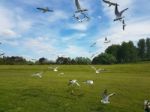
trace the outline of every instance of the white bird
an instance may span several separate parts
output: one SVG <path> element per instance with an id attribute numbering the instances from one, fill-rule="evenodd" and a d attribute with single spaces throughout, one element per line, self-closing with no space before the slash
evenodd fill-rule
<path id="1" fill-rule="evenodd" d="M 62 72 L 58 74 L 59 76 L 64 75 L 64 73 Z"/>
<path id="2" fill-rule="evenodd" d="M 119 12 L 117 3 L 115 6 L 115 11 L 116 19 L 113 20 L 116 21 L 121 20 L 125 17 L 121 15 L 127 10 L 129 9 L 127 8 Z"/>
<path id="3" fill-rule="evenodd" d="M 56 67 L 48 67 L 49 69 L 53 69 L 54 72 L 57 72 L 59 67 L 58 66 Z"/>
<path id="4" fill-rule="evenodd" d="M 105 91 L 104 89 L 104 94 L 103 92 L 101 103 L 105 104 L 109 104 L 110 103 L 109 98 L 114 95 L 116 94 L 114 93 L 108 94 L 106 89 Z"/>
<path id="5" fill-rule="evenodd" d="M 75 0 L 75 4 L 77 9 L 78 10 L 74 12 L 79 13 L 81 13 L 89 10 L 85 9 L 82 9 L 79 3 L 79 0 Z"/>
<path id="6" fill-rule="evenodd" d="M 69 85 L 75 85 L 80 86 L 80 84 L 76 81 L 78 80 L 69 80 L 68 86 Z"/>
<path id="7" fill-rule="evenodd" d="M 34 77 L 37 77 L 42 78 L 42 76 L 43 72 L 39 72 L 31 75 Z"/>
<path id="8" fill-rule="evenodd" d="M 105 39 L 104 43 L 110 43 L 111 41 L 106 38 L 108 37 L 105 37 Z"/>
<path id="9" fill-rule="evenodd" d="M 98 74 L 102 71 L 104 71 L 104 69 L 100 69 L 102 68 L 98 69 L 96 67 L 92 66 L 90 67 L 93 69 L 94 69 L 96 74 Z"/>
<path id="10" fill-rule="evenodd" d="M 87 80 L 82 83 L 85 83 L 89 85 L 93 85 L 94 83 L 94 81 L 92 80 Z"/>

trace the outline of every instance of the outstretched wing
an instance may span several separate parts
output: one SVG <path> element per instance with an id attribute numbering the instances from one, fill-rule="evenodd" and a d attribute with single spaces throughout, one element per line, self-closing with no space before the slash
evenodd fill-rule
<path id="1" fill-rule="evenodd" d="M 93 66 L 90 67 L 96 71 L 97 69 Z"/>
<path id="2" fill-rule="evenodd" d="M 120 12 L 121 14 L 127 10 L 129 9 L 127 8 L 125 9 Z"/>
<path id="3" fill-rule="evenodd" d="M 118 5 L 116 3 L 115 8 L 115 15 L 118 16 L 120 15 L 118 8 Z"/>
<path id="4" fill-rule="evenodd" d="M 102 1 L 108 4 L 110 4 L 110 1 L 104 0 Z"/>
<path id="5" fill-rule="evenodd" d="M 80 3 L 79 5 L 79 0 L 75 0 L 75 3 L 78 10 L 81 10 Z"/>

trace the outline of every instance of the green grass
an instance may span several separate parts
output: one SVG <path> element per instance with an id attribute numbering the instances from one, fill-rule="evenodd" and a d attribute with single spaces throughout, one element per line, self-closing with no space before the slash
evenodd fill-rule
<path id="1" fill-rule="evenodd" d="M 126 64 L 122 65 L 100 66 L 96 66 L 107 69 L 109 71 L 99 74 L 95 74 L 93 70 L 88 66 L 60 66 L 60 72 L 66 73 L 62 77 L 57 75 L 58 73 L 51 71 L 46 68 L 49 66 L 0 66 L 0 112 L 143 112 L 143 101 L 146 99 L 150 99 L 150 63 L 143 63 L 139 64 Z M 105 88 L 110 92 L 115 92 L 118 94 L 112 97 L 110 105 L 105 105 L 101 104 L 100 99 L 101 101 L 101 95 Z M 69 91 L 71 89 L 67 85 L 69 79 L 78 79 L 81 86 L 82 87 L 76 88 L 76 95 L 71 95 Z M 36 72 L 41 72 L 39 71 L 44 71 L 44 75 L 41 79 L 30 76 Z M 94 80 L 94 84 L 92 87 L 86 85 L 80 82 L 89 79 Z"/>

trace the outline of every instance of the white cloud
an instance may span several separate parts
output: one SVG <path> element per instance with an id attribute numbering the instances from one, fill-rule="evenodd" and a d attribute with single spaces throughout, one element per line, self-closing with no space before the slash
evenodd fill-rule
<path id="1" fill-rule="evenodd" d="M 84 23 L 80 23 L 68 24 L 67 28 L 68 28 L 79 31 L 86 31 L 89 27 L 89 23 L 87 22 L 82 22 Z"/>
<path id="2" fill-rule="evenodd" d="M 89 56 L 89 54 L 87 50 L 82 47 L 81 47 L 74 45 L 68 45 L 68 47 L 64 50 L 64 54 L 66 54 L 70 56 L 71 57 L 84 56 Z"/>

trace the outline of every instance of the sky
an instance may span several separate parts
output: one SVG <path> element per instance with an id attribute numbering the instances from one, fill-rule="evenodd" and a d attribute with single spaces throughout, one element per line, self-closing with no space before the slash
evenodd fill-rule
<path id="1" fill-rule="evenodd" d="M 82 8 L 88 9 L 87 13 L 90 18 L 90 21 L 79 22 L 72 17 L 76 9 L 75 5 L 74 0 L 0 0 L 0 42 L 2 43 L 0 46 L 0 53 L 4 52 L 6 56 L 22 56 L 29 60 L 33 59 L 37 59 L 41 57 L 44 57 L 51 60 L 55 60 L 59 56 L 64 56 L 73 58 L 78 56 L 91 57 L 91 55 L 103 52 L 109 45 L 116 44 L 120 44 L 124 41 L 132 40 L 135 44 L 139 39 L 144 38 L 150 37 L 150 0 L 109 0 L 119 4 L 119 10 L 123 10 L 125 8 L 130 8 L 123 14 L 125 17 L 125 21 L 127 25 L 125 31 L 122 30 L 122 22 L 114 22 L 113 19 L 115 19 L 114 6 L 110 7 L 101 0 L 79 0 Z M 48 7 L 54 10 L 54 12 L 43 13 L 36 9 L 38 7 Z M 107 44 L 103 43 L 106 36 L 110 41 L 111 39 L 111 43 Z M 91 48 L 90 46 L 92 43 L 96 42 L 95 46 Z"/>

